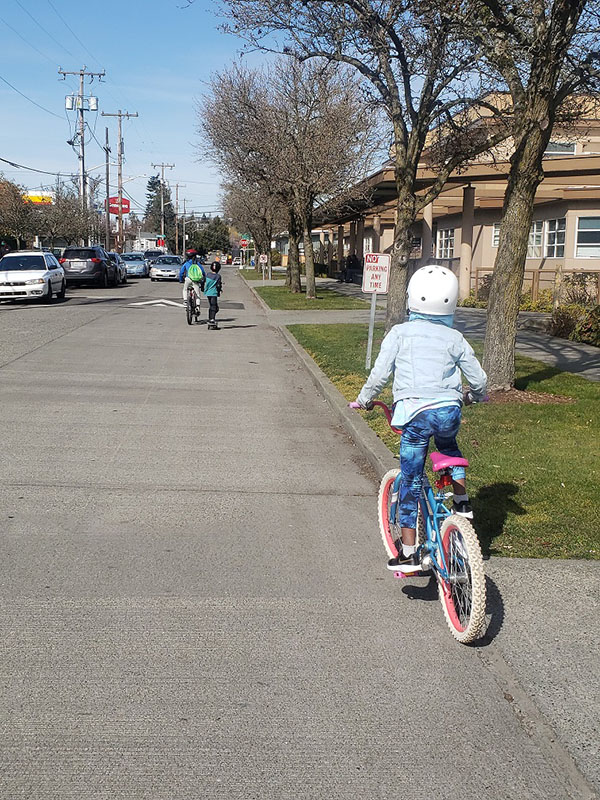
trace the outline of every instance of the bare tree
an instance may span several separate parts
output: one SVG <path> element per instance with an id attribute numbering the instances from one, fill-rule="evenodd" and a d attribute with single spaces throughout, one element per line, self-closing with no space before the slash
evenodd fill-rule
<path id="1" fill-rule="evenodd" d="M 227 176 L 235 181 L 263 188 L 264 192 L 279 198 L 288 210 L 288 231 L 290 235 L 290 283 L 293 291 L 299 291 L 298 248 L 299 237 L 303 237 L 306 269 L 306 293 L 308 300 L 315 297 L 314 259 L 311 236 L 313 208 L 317 199 L 345 191 L 368 171 L 374 151 L 372 132 L 374 127 L 361 109 L 358 82 L 347 72 L 323 62 L 306 63 L 283 57 L 270 68 L 251 70 L 236 66 L 214 77 L 210 94 L 200 112 L 202 132 L 209 143 L 209 154 Z M 236 123 L 230 126 L 222 126 L 221 121 L 224 113 Z"/>
<path id="2" fill-rule="evenodd" d="M 26 199 L 21 187 L 9 180 L 5 180 L 0 177 L 0 231 L 14 238 L 17 243 L 17 249 L 20 249 L 22 240 L 31 233 L 31 205 Z"/>
<path id="3" fill-rule="evenodd" d="M 467 109 L 485 108 L 488 114 L 499 112 L 485 99 L 489 92 L 475 70 L 479 56 L 478 44 L 467 41 L 454 24 L 450 11 L 454 5 L 426 0 L 355 0 L 323 2 L 319 0 L 221 0 L 227 20 L 226 29 L 243 37 L 254 46 L 267 50 L 287 51 L 302 60 L 316 57 L 349 65 L 358 71 L 368 89 L 370 99 L 377 102 L 388 117 L 393 133 L 393 154 L 397 193 L 396 220 L 386 324 L 388 328 L 404 317 L 408 260 L 412 247 L 411 228 L 421 210 L 438 196 L 450 174 L 462 164 L 500 142 L 507 135 L 503 127 L 477 126 L 476 114 L 460 114 Z M 455 144 L 436 165 L 436 178 L 425 192 L 418 193 L 417 171 L 427 145 L 428 133 L 435 127 L 441 128 L 453 118 L 449 139 Z"/>
<path id="4" fill-rule="evenodd" d="M 271 242 L 275 233 L 285 227 L 286 221 L 286 210 L 278 196 L 268 192 L 267 188 L 258 184 L 251 185 L 236 183 L 229 183 L 224 185 L 224 208 L 227 215 L 238 229 L 249 231 L 255 241 L 258 251 L 267 255 L 267 265 L 270 271 L 271 263 Z"/>
<path id="5" fill-rule="evenodd" d="M 50 240 L 53 247 L 56 239 L 63 239 L 69 244 L 84 241 L 92 234 L 96 221 L 94 212 L 82 209 L 77 187 L 69 183 L 64 183 L 59 179 L 51 191 L 53 200 L 51 205 L 39 207 L 35 216 L 36 233 Z"/>
<path id="6" fill-rule="evenodd" d="M 600 54 L 597 49 L 600 30 L 600 3 L 583 0 L 474 0 L 466 5 L 469 11 L 468 19 L 456 16 L 463 32 L 469 31 L 473 40 L 485 55 L 488 68 L 509 91 L 514 109 L 511 119 L 511 134 L 514 146 L 505 196 L 498 248 L 489 298 L 484 363 L 492 388 L 509 389 L 514 383 L 514 356 L 519 305 L 536 191 L 544 175 L 542 161 L 556 123 L 567 123 L 589 111 L 592 92 L 597 92 L 600 84 L 597 67 Z"/>

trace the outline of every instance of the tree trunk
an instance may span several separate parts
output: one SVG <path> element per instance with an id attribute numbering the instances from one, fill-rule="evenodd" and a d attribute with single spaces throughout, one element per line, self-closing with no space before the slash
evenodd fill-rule
<path id="1" fill-rule="evenodd" d="M 314 253 L 312 245 L 311 229 L 312 227 L 310 219 L 306 219 L 303 224 L 303 237 L 305 260 L 306 286 L 306 299 L 316 299 L 315 267 L 314 260 Z"/>
<path id="2" fill-rule="evenodd" d="M 301 287 L 300 268 L 299 241 L 300 235 L 299 226 L 294 214 L 290 214 L 289 229 L 288 228 L 289 237 L 288 266 L 289 278 L 289 288 L 291 293 L 301 293 Z"/>
<path id="3" fill-rule="evenodd" d="M 406 309 L 406 294 L 408 278 L 408 262 L 412 246 L 412 233 L 411 228 L 415 220 L 416 213 L 414 196 L 410 192 L 401 189 L 398 193 L 397 216 L 394 232 L 394 244 L 392 250 L 390 278 L 387 300 L 387 307 L 385 327 L 386 333 L 395 325 L 404 321 Z"/>
<path id="4" fill-rule="evenodd" d="M 511 166 L 504 201 L 498 251 L 496 257 L 489 296 L 483 365 L 488 377 L 488 387 L 493 390 L 509 390 L 514 384 L 514 360 L 519 308 L 536 191 L 543 178 L 542 159 L 550 137 L 552 125 L 548 123 L 547 108 L 535 113 L 535 117 L 545 124 L 534 123 L 522 135 L 511 161 Z"/>

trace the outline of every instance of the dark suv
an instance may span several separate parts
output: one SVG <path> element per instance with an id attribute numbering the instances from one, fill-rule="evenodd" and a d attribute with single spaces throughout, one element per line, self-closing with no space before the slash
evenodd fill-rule
<path id="1" fill-rule="evenodd" d="M 93 283 L 104 288 L 110 284 L 114 286 L 118 280 L 118 267 L 109 257 L 102 247 L 97 245 L 81 247 L 67 247 L 59 260 L 65 272 L 67 283 Z"/>

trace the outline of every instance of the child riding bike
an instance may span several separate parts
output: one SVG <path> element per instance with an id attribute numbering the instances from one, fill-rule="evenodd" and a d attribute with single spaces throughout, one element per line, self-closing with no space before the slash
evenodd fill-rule
<path id="1" fill-rule="evenodd" d="M 193 254 L 181 267 L 179 274 L 179 281 L 184 284 L 182 292 L 183 296 L 184 305 L 187 304 L 188 292 L 188 288 L 191 284 L 194 288 L 196 293 L 196 302 L 199 309 L 200 304 L 201 292 L 204 287 L 206 275 L 205 271 L 200 262 L 197 254 Z"/>
<path id="2" fill-rule="evenodd" d="M 487 377 L 468 342 L 452 325 L 458 298 L 458 279 L 445 266 L 432 264 L 418 269 L 409 282 L 407 296 L 409 315 L 408 321 L 393 327 L 383 340 L 376 362 L 356 401 L 362 408 L 371 409 L 373 400 L 384 387 L 393 371 L 394 412 L 392 425 L 403 430 L 400 447 L 401 482 L 399 504 L 399 518 L 402 534 L 402 552 L 388 563 L 388 568 L 406 573 L 419 571 L 420 566 L 415 556 L 418 501 L 422 489 L 424 464 L 431 435 L 439 452 L 447 456 L 462 457 L 455 438 L 460 426 L 463 400 L 461 372 L 469 383 L 473 402 L 484 400 Z M 452 477 L 454 496 L 453 513 L 472 519 L 473 515 L 466 488 L 466 475 L 464 467 L 452 467 Z"/>

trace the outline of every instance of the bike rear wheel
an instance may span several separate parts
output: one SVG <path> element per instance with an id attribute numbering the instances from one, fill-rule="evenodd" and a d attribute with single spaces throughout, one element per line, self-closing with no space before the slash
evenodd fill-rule
<path id="1" fill-rule="evenodd" d="M 186 317 L 188 325 L 192 325 L 193 311 L 193 297 L 191 293 L 192 292 L 188 292 L 186 306 Z"/>
<path id="2" fill-rule="evenodd" d="M 444 580 L 438 575 L 439 596 L 447 623 L 454 637 L 461 643 L 469 643 L 481 637 L 485 620 L 486 595 L 484 567 L 480 545 L 473 527 L 467 519 L 453 514 L 446 518 L 441 525 L 440 538 L 448 573 L 448 580 Z"/>
<path id="3" fill-rule="evenodd" d="M 383 543 L 389 558 L 392 559 L 397 557 L 401 548 L 401 529 L 399 525 L 390 522 L 389 516 L 392 499 L 393 486 L 396 479 L 400 472 L 400 469 L 390 469 L 381 480 L 378 499 L 378 511 L 380 531 Z"/>

